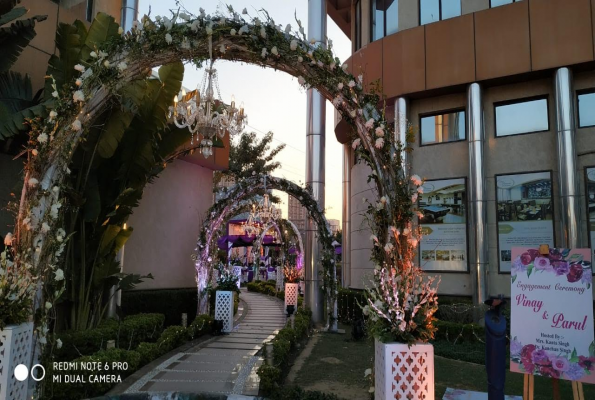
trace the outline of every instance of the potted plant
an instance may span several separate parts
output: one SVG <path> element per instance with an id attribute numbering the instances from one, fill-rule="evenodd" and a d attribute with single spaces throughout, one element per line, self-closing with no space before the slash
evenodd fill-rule
<path id="1" fill-rule="evenodd" d="M 222 332 L 227 333 L 231 332 L 233 329 L 234 307 L 236 293 L 239 294 L 238 280 L 238 276 L 228 269 L 221 263 L 216 267 L 215 267 L 218 272 L 216 291 L 215 314 L 215 320 L 219 320 L 223 321 L 223 327 Z"/>
<path id="2" fill-rule="evenodd" d="M 287 310 L 287 305 L 293 305 L 295 310 L 297 309 L 298 301 L 298 288 L 301 277 L 300 271 L 294 266 L 287 264 L 283 269 L 284 276 L 285 280 L 285 309 Z"/>
<path id="3" fill-rule="evenodd" d="M 25 268 L 18 268 L 11 251 L 12 235 L 8 234 L 4 241 L 6 247 L 0 254 L 0 356 L 6 363 L 0 370 L 0 398 L 11 398 L 16 400 L 27 399 L 27 380 L 21 381 L 16 380 L 13 373 L 15 367 L 20 364 L 30 365 L 32 346 L 33 324 L 30 320 L 32 309 L 33 296 L 37 287 L 31 268 L 27 268 L 28 262 L 24 263 Z"/>

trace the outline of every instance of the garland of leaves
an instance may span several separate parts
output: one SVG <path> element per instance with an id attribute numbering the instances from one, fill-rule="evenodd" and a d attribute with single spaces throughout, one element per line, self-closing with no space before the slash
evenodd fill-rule
<path id="1" fill-rule="evenodd" d="M 192 258 L 195 262 L 199 303 L 199 312 L 204 312 L 208 303 L 206 297 L 207 293 L 207 286 L 211 273 L 209 269 L 217 249 L 215 244 L 219 229 L 226 217 L 235 211 L 238 205 L 253 197 L 257 193 L 264 188 L 265 175 L 250 177 L 239 182 L 224 191 L 223 197 L 208 210 L 197 242 L 196 253 Z M 316 223 L 319 241 L 324 245 L 321 257 L 323 288 L 327 294 L 327 301 L 331 304 L 336 298 L 337 286 L 333 273 L 333 257 L 334 249 L 332 245 L 332 236 L 328 222 L 319 204 L 312 196 L 310 188 L 304 188 L 292 182 L 282 178 L 266 176 L 267 188 L 284 192 L 296 198 L 307 211 L 310 216 Z"/>

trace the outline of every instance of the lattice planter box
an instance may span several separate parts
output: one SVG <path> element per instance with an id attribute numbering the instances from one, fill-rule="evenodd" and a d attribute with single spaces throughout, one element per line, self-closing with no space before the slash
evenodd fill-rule
<path id="1" fill-rule="evenodd" d="M 231 332 L 233 329 L 234 305 L 234 300 L 235 292 L 231 291 L 216 291 L 215 316 L 215 320 L 223 320 L 223 327 L 222 332 L 227 333 Z"/>
<path id="2" fill-rule="evenodd" d="M 298 283 L 285 283 L 285 310 L 287 310 L 287 306 L 289 305 L 293 305 L 295 306 L 295 310 L 293 311 L 297 311 L 298 301 Z"/>
<path id="3" fill-rule="evenodd" d="M 25 364 L 29 369 L 31 357 L 33 329 L 33 322 L 28 322 L 18 325 L 9 325 L 0 331 L 0 399 L 25 400 L 27 397 L 27 380 L 20 382 L 15 379 L 14 374 L 15 367 L 20 364 Z"/>
<path id="4" fill-rule="evenodd" d="M 383 343 L 375 340 L 375 400 L 395 399 L 400 400 L 434 400 L 434 353 L 432 344 L 417 344 L 410 347 L 406 344 L 398 343 Z"/>

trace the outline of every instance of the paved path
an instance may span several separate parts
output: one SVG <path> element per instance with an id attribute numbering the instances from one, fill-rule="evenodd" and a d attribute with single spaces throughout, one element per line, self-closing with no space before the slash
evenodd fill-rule
<path id="1" fill-rule="evenodd" d="M 256 371 L 264 360 L 258 353 L 264 342 L 271 340 L 274 336 L 285 324 L 282 302 L 270 296 L 248 292 L 243 289 L 240 298 L 247 304 L 243 316 L 236 324 L 232 333 L 212 339 L 186 351 L 176 354 L 145 375 L 127 389 L 125 393 L 147 393 L 176 392 L 222 394 L 226 395 L 239 394 L 254 396 L 258 394 L 259 381 Z"/>

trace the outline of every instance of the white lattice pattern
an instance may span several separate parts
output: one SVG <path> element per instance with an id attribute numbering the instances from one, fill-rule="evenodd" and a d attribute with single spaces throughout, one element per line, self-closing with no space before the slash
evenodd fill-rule
<path id="1" fill-rule="evenodd" d="M 286 283 L 285 286 L 285 308 L 287 308 L 287 305 L 294 305 L 297 311 L 298 299 L 298 284 L 296 283 Z"/>
<path id="2" fill-rule="evenodd" d="M 267 280 L 275 280 L 276 282 L 277 276 L 276 272 L 268 272 Z"/>
<path id="3" fill-rule="evenodd" d="M 242 279 L 242 267 L 240 266 L 233 266 L 233 271 L 234 275 L 238 277 L 237 286 L 239 290 L 240 288 L 240 287 Z"/>
<path id="4" fill-rule="evenodd" d="M 406 344 L 396 343 L 385 344 L 376 340 L 375 347 L 375 400 L 382 400 L 390 399 L 403 400 L 434 400 L 434 357 L 433 346 L 429 344 L 417 344 L 410 347 Z"/>
<path id="5" fill-rule="evenodd" d="M 0 330 L 0 399 L 4 399 L 25 400 L 27 396 L 27 380 L 20 382 L 14 378 L 14 368 L 20 364 L 24 364 L 30 367 L 31 350 L 32 342 L 33 323 L 32 322 L 14 326 L 7 326 L 4 330 Z"/>
<path id="6" fill-rule="evenodd" d="M 277 290 L 281 290 L 283 287 L 283 282 L 284 276 L 282 267 L 278 266 L 280 267 L 277 267 L 276 276 L 276 286 Z"/>
<path id="7" fill-rule="evenodd" d="M 233 330 L 234 300 L 235 292 L 230 291 L 217 291 L 216 293 L 215 316 L 215 320 L 223 320 L 223 332 L 228 333 Z"/>

